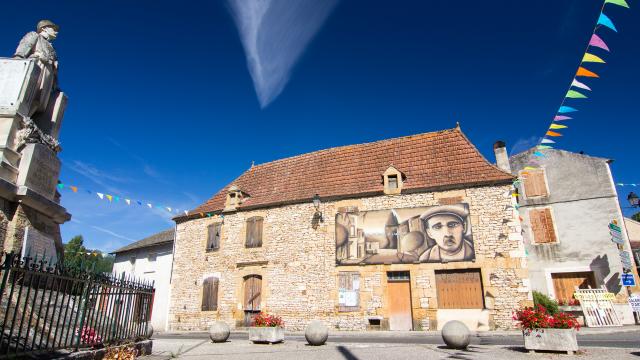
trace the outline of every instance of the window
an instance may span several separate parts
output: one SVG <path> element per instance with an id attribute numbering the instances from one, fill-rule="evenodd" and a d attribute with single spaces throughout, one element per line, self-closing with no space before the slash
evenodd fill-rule
<path id="1" fill-rule="evenodd" d="M 131 265 L 131 271 L 135 271 L 136 258 L 135 256 L 131 256 L 129 260 Z"/>
<path id="2" fill-rule="evenodd" d="M 388 178 L 388 188 L 391 190 L 397 189 L 398 187 L 398 176 L 396 175 L 389 175 Z"/>
<path id="3" fill-rule="evenodd" d="M 260 247 L 262 246 L 263 217 L 252 217 L 247 220 L 246 227 L 246 238 L 245 247 L 249 248 Z"/>
<path id="4" fill-rule="evenodd" d="M 207 238 L 206 251 L 211 251 L 219 249 L 220 245 L 220 241 L 222 224 L 220 223 L 216 223 L 208 226 L 207 229 Z"/>
<path id="5" fill-rule="evenodd" d="M 587 272 L 552 273 L 551 275 L 555 292 L 555 296 L 556 300 L 566 303 L 573 298 L 576 288 L 583 289 L 596 288 L 594 274 L 591 270 Z"/>
<path id="6" fill-rule="evenodd" d="M 527 198 L 540 197 L 549 196 L 546 184 L 545 175 L 544 170 L 540 169 L 536 169 L 534 170 L 527 170 L 524 176 L 524 191 Z"/>
<path id="7" fill-rule="evenodd" d="M 393 281 L 409 281 L 410 279 L 410 275 L 409 271 L 391 271 L 387 272 L 387 277 L 388 281 L 392 282 Z"/>
<path id="8" fill-rule="evenodd" d="M 151 262 L 155 262 L 157 259 L 157 253 L 149 253 L 148 256 L 148 261 Z"/>
<path id="9" fill-rule="evenodd" d="M 360 311 L 360 306 L 359 302 L 360 274 L 357 272 L 338 272 L 339 292 L 339 297 L 338 301 L 339 305 L 339 311 L 343 312 Z"/>
<path id="10" fill-rule="evenodd" d="M 468 270 L 458 270 L 436 271 L 436 277 L 437 299 L 439 309 L 480 309 L 484 308 L 482 283 L 480 270 L 476 269 L 470 269 Z"/>
<path id="11" fill-rule="evenodd" d="M 557 238 L 555 232 L 553 220 L 551 214 L 551 209 L 547 208 L 543 209 L 533 209 L 529 211 L 530 223 L 534 242 L 538 244 L 547 243 L 552 243 L 557 242 Z"/>
<path id="12" fill-rule="evenodd" d="M 208 277 L 203 281 L 202 304 L 202 311 L 213 311 L 217 310 L 218 297 L 218 293 L 219 279 L 215 277 Z"/>

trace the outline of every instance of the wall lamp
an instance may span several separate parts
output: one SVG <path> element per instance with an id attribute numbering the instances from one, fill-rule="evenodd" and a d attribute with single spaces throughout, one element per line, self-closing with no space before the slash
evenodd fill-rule
<path id="1" fill-rule="evenodd" d="M 634 192 L 630 192 L 627 197 L 627 199 L 629 202 L 631 206 L 635 208 L 640 207 L 640 198 Z"/>
<path id="2" fill-rule="evenodd" d="M 320 196 L 317 194 L 316 193 L 312 200 L 314 205 L 315 209 L 314 219 L 316 219 L 320 222 L 324 222 L 323 215 L 320 209 L 321 201 Z"/>

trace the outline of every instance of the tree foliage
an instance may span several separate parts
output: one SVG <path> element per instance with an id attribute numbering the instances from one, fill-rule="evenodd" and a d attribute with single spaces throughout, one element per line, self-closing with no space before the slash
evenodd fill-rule
<path id="1" fill-rule="evenodd" d="M 84 245 L 84 240 L 81 234 L 72 238 L 68 243 L 64 244 L 64 267 L 68 269 L 75 270 L 87 269 L 97 273 L 110 273 L 112 270 L 115 256 L 103 254 L 100 250 L 94 249 L 87 249 Z"/>
<path id="2" fill-rule="evenodd" d="M 633 215 L 632 216 L 631 218 L 636 221 L 639 222 L 640 222 L 640 212 L 637 213 Z"/>

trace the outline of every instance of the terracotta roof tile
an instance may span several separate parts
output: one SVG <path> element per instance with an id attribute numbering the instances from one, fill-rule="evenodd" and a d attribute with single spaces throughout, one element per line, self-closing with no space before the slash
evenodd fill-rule
<path id="1" fill-rule="evenodd" d="M 487 161 L 466 137 L 459 128 L 447 130 L 321 150 L 254 166 L 216 194 L 212 198 L 189 213 L 195 215 L 204 212 L 218 212 L 223 209 L 226 199 L 226 190 L 233 184 L 249 195 L 237 209 L 245 209 L 308 201 L 317 193 L 322 198 L 356 197 L 383 193 L 382 174 L 391 164 L 406 176 L 403 192 L 465 187 L 485 184 L 508 183 L 513 180 L 513 176 L 499 169 Z M 175 219 L 188 217 L 180 216 Z"/>

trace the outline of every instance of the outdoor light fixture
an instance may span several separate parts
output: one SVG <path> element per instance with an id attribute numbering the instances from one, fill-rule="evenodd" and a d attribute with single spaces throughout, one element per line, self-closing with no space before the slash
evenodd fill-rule
<path id="1" fill-rule="evenodd" d="M 627 199 L 632 207 L 640 207 L 640 198 L 634 192 L 630 192 L 627 197 Z M 315 200 L 314 201 L 315 203 Z"/>
<path id="2" fill-rule="evenodd" d="M 321 201 L 320 196 L 317 194 L 316 193 L 312 200 L 315 208 L 315 212 L 314 217 L 316 219 L 320 222 L 322 222 L 324 221 L 322 213 L 320 209 Z"/>

